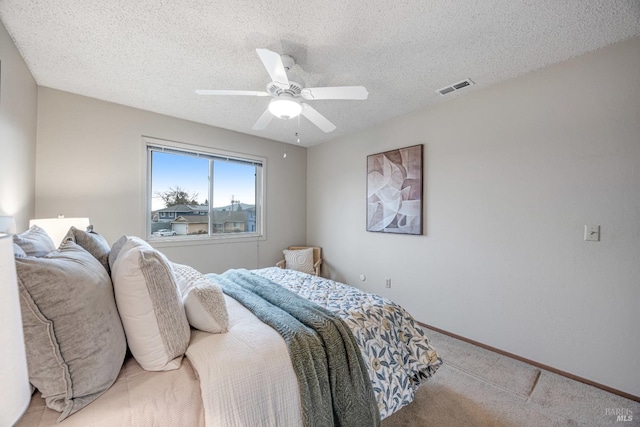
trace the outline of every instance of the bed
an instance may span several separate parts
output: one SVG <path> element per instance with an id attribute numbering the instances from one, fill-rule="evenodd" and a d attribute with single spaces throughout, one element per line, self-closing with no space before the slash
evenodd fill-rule
<path id="1" fill-rule="evenodd" d="M 151 372 L 142 368 L 143 362 L 129 355 L 125 360 L 114 383 L 95 400 L 58 423 L 60 413 L 47 407 L 38 390 L 34 393 L 31 404 L 17 426 L 203 426 L 210 427 L 328 425 L 311 421 L 305 409 L 305 399 L 288 344 L 275 328 L 260 320 L 255 313 L 232 296 L 233 292 L 225 287 L 229 283 L 240 280 L 252 281 L 260 289 L 272 286 L 267 294 L 289 292 L 338 316 L 341 324 L 348 326 L 351 338 L 356 344 L 372 391 L 378 419 L 383 419 L 410 403 L 418 386 L 436 372 L 442 361 L 412 317 L 398 305 L 379 296 L 330 280 L 300 272 L 272 267 L 254 270 L 233 270 L 220 274 L 210 274 L 200 278 L 221 286 L 229 325 L 224 333 L 210 333 L 191 327 L 184 358 L 178 366 L 165 371 Z M 111 270 L 118 300 L 117 280 Z M 121 317 L 127 311 L 118 304 Z M 133 349 L 132 342 L 127 334 L 129 348 Z"/>

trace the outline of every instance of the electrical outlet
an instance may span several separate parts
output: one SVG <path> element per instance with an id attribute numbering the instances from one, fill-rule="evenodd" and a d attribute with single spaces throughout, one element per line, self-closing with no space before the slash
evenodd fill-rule
<path id="1" fill-rule="evenodd" d="M 391 288 L 391 279 L 386 279 L 385 284 L 386 288 Z"/>

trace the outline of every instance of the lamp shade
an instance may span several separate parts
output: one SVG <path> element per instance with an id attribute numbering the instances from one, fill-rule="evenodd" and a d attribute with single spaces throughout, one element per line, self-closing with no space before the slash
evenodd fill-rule
<path id="1" fill-rule="evenodd" d="M 0 422 L 0 426 L 11 426 L 20 418 L 28 406 L 31 396 L 26 358 L 21 315 L 12 236 L 4 233 L 0 233 L 0 372 Z"/>
<path id="2" fill-rule="evenodd" d="M 15 220 L 13 216 L 0 216 L 0 233 L 15 234 L 16 232 L 16 224 Z"/>
<path id="3" fill-rule="evenodd" d="M 90 225 L 89 218 L 66 218 L 62 216 L 61 217 L 55 218 L 34 219 L 30 220 L 30 226 L 37 225 L 45 230 L 46 232 L 51 238 L 55 246 L 58 247 L 69 230 L 72 225 L 79 229 L 84 230 Z"/>

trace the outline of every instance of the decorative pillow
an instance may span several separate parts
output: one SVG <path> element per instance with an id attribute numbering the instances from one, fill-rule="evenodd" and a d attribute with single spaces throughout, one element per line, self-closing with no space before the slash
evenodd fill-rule
<path id="1" fill-rule="evenodd" d="M 42 257 L 55 250 L 56 249 L 55 245 L 44 229 L 34 224 L 30 229 L 20 234 L 15 234 L 13 237 L 15 243 L 22 248 L 27 256 Z"/>
<path id="2" fill-rule="evenodd" d="M 22 258 L 26 258 L 27 256 L 23 249 L 18 245 L 15 243 L 13 243 L 13 249 L 15 258 L 16 257 Z"/>
<path id="3" fill-rule="evenodd" d="M 131 352 L 143 369 L 151 371 L 165 371 L 179 368 L 190 339 L 190 329 L 171 267 L 165 256 L 137 237 L 126 237 L 126 241 L 117 248 L 117 256 L 111 266 L 112 276 L 117 305 Z"/>
<path id="4" fill-rule="evenodd" d="M 61 412 L 58 422 L 86 406 L 107 390 L 114 382 L 122 366 L 126 351 L 126 339 L 116 306 L 111 281 L 105 270 L 93 256 L 72 241 L 61 244 L 60 249 L 40 258 L 28 257 L 15 259 L 20 295 L 22 316 L 30 382 L 40 390 L 48 408 Z"/>
<path id="5" fill-rule="evenodd" d="M 183 296 L 183 302 L 188 320 L 191 326 L 200 330 L 212 333 L 223 333 L 228 331 L 229 319 L 223 292 L 218 285 L 191 267 L 184 265 L 172 263 L 178 286 Z"/>
<path id="6" fill-rule="evenodd" d="M 112 245 L 111 250 L 108 257 L 108 261 L 111 271 L 116 259 L 123 246 L 129 241 L 129 236 L 123 235 Z M 141 240 L 139 240 L 145 244 L 147 243 Z"/>
<path id="7" fill-rule="evenodd" d="M 63 239 L 63 242 L 68 241 L 72 241 L 79 245 L 94 256 L 104 267 L 110 275 L 109 257 L 110 251 L 110 246 L 104 237 L 93 231 L 93 225 L 89 225 L 86 232 L 73 226 L 72 226 L 66 235 Z"/>
<path id="8" fill-rule="evenodd" d="M 286 268 L 299 271 L 310 274 L 315 274 L 313 266 L 313 248 L 306 248 L 308 249 L 292 250 L 282 250 L 285 258 Z"/>

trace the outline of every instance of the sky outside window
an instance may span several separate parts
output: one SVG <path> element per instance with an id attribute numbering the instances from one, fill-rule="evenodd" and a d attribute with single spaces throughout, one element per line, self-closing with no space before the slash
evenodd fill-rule
<path id="1" fill-rule="evenodd" d="M 230 205 L 232 198 L 236 201 L 246 204 L 255 205 L 255 166 L 223 161 L 215 161 L 214 166 L 214 200 L 213 207 L 220 207 Z"/>
<path id="2" fill-rule="evenodd" d="M 152 211 L 166 208 L 161 198 L 155 196 L 155 194 L 179 187 L 190 195 L 197 193 L 196 201 L 202 205 L 208 198 L 209 193 L 208 188 L 209 160 L 203 158 L 153 151 L 152 156 Z M 232 198 L 246 204 L 255 204 L 255 167 L 253 166 L 223 161 L 214 161 L 214 193 L 213 208 L 231 205 Z"/>

